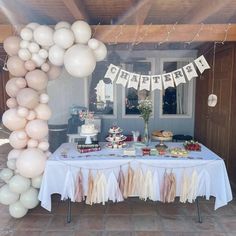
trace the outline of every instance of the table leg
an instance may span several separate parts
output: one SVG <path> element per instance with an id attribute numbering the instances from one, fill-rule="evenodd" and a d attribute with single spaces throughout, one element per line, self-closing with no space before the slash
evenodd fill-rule
<path id="1" fill-rule="evenodd" d="M 201 214 L 199 202 L 199 197 L 197 197 L 196 200 L 197 209 L 198 219 L 198 223 L 202 223 L 202 219 Z"/>
<path id="2" fill-rule="evenodd" d="M 67 223 L 70 223 L 71 221 L 71 200 L 69 197 L 67 201 L 68 202 L 67 213 Z"/>

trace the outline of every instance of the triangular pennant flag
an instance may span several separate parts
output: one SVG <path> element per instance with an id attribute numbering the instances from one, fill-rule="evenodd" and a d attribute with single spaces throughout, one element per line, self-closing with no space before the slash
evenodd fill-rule
<path id="1" fill-rule="evenodd" d="M 201 74 L 205 71 L 203 70 L 209 69 L 210 67 L 206 60 L 204 56 L 203 55 L 194 60 L 195 63 L 199 70 Z"/>
<path id="2" fill-rule="evenodd" d="M 131 76 L 131 73 L 126 71 L 122 69 L 121 69 L 118 76 L 116 83 L 116 84 L 120 84 L 124 86 L 125 87 L 128 81 Z"/>
<path id="3" fill-rule="evenodd" d="M 185 77 L 183 72 L 182 69 L 177 69 L 179 70 L 176 70 L 170 73 L 172 73 L 172 76 L 174 80 L 176 86 L 177 86 L 182 83 L 186 83 Z"/>
<path id="4" fill-rule="evenodd" d="M 156 89 L 162 90 L 162 80 L 161 75 L 153 75 L 155 76 L 151 76 L 151 83 L 152 91 L 154 91 Z"/>
<path id="5" fill-rule="evenodd" d="M 129 79 L 128 86 L 128 88 L 133 88 L 137 90 L 138 88 L 140 77 L 140 75 L 139 74 L 131 73 L 131 75 Z"/>
<path id="6" fill-rule="evenodd" d="M 143 90 L 144 90 L 144 89 L 148 91 L 150 91 L 150 76 L 148 75 L 141 75 L 140 80 L 140 88 L 138 89 Z"/>
<path id="7" fill-rule="evenodd" d="M 197 77 L 198 75 L 193 64 L 194 63 L 191 63 L 187 64 L 187 65 L 183 67 L 183 69 L 185 73 L 185 74 L 189 81 L 193 78 Z"/>
<path id="8" fill-rule="evenodd" d="M 174 87 L 174 82 L 173 81 L 172 74 L 170 73 L 165 73 L 167 74 L 162 74 L 162 78 L 164 87 L 164 89 L 167 89 L 169 87 Z"/>
<path id="9" fill-rule="evenodd" d="M 118 73 L 120 68 L 112 64 L 110 64 L 107 71 L 106 72 L 106 73 L 104 77 L 105 78 L 110 78 L 112 82 L 114 81 Z"/>

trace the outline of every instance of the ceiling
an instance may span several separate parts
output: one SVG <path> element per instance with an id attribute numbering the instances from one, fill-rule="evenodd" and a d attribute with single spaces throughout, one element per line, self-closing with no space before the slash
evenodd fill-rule
<path id="1" fill-rule="evenodd" d="M 54 0 L 0 0 L 0 24 L 25 24 L 31 22 L 37 22 L 41 24 L 54 24 L 62 20 L 72 22 L 78 19 L 86 20 L 89 24 L 94 25 L 99 24 L 103 25 L 118 24 L 173 24 L 177 22 L 178 24 L 205 23 L 209 24 L 224 23 L 236 23 L 236 0 L 138 0 Z"/>

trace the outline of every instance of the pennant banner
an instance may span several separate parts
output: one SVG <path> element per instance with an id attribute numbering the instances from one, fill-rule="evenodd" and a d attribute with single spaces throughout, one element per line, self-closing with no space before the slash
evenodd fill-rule
<path id="1" fill-rule="evenodd" d="M 167 73 L 165 74 L 164 75 L 163 73 L 162 78 L 164 89 L 167 89 L 169 87 L 174 87 L 174 81 L 173 83 L 172 73 Z"/>
<path id="2" fill-rule="evenodd" d="M 172 76 L 174 80 L 176 86 L 177 86 L 182 83 L 186 83 L 185 77 L 183 72 L 182 69 L 177 69 L 179 70 L 176 70 L 172 72 Z"/>
<path id="3" fill-rule="evenodd" d="M 140 82 L 140 88 L 138 89 L 143 90 L 144 90 L 144 89 L 148 91 L 150 91 L 150 81 L 151 77 L 147 75 L 141 75 Z"/>
<path id="4" fill-rule="evenodd" d="M 112 82 L 114 81 L 120 69 L 120 68 L 112 64 L 110 64 L 108 69 L 104 77 L 105 78 L 110 78 Z"/>
<path id="5" fill-rule="evenodd" d="M 154 91 L 156 89 L 162 90 L 162 79 L 161 75 L 153 75 L 155 76 L 151 76 L 151 83 L 152 91 Z"/>
<path id="6" fill-rule="evenodd" d="M 205 71 L 203 70 L 209 69 L 210 67 L 206 60 L 204 56 L 203 55 L 194 60 L 195 63 L 199 70 L 201 74 Z"/>
<path id="7" fill-rule="evenodd" d="M 137 91 L 138 87 L 140 78 L 140 75 L 139 74 L 131 73 L 131 75 L 129 79 L 128 86 L 128 88 L 135 88 Z"/>
<path id="8" fill-rule="evenodd" d="M 121 69 L 117 79 L 116 84 L 120 84 L 124 86 L 125 87 L 128 81 L 131 76 L 131 73 L 126 71 L 122 69 Z"/>
<path id="9" fill-rule="evenodd" d="M 189 81 L 193 78 L 197 77 L 198 75 L 193 64 L 194 63 L 189 63 L 189 64 L 183 67 L 183 69 L 185 73 L 185 74 Z"/>

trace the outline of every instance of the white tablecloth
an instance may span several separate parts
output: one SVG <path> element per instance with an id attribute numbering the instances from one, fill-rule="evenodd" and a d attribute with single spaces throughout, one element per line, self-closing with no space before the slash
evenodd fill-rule
<path id="1" fill-rule="evenodd" d="M 171 171 L 175 174 L 177 183 L 176 196 L 180 196 L 180 189 L 183 171 L 191 172 L 195 169 L 199 174 L 205 171 L 209 179 L 205 180 L 209 183 L 209 189 L 203 188 L 199 190 L 198 195 L 209 197 L 209 195 L 215 197 L 215 209 L 216 209 L 225 205 L 232 200 L 232 194 L 227 173 L 224 162 L 220 157 L 201 144 L 202 148 L 201 152 L 189 152 L 188 158 L 175 158 L 168 156 L 141 156 L 141 150 L 137 150 L 135 157 L 128 157 L 123 155 L 123 150 L 117 150 L 105 148 L 98 152 L 82 153 L 84 154 L 79 153 L 76 148 L 76 144 L 70 143 L 63 143 L 52 155 L 47 162 L 45 170 L 39 195 L 39 199 L 41 202 L 41 206 L 50 211 L 51 211 L 51 195 L 55 193 L 60 194 L 62 200 L 69 198 L 74 202 L 75 188 L 75 182 L 78 171 L 81 169 L 83 173 L 83 183 L 85 194 L 87 193 L 88 173 L 90 169 L 95 175 L 99 169 L 108 177 L 111 172 L 113 172 L 117 178 L 121 166 L 125 173 L 129 165 L 135 170 L 136 168 L 141 167 L 144 173 L 147 170 L 158 171 L 159 176 L 163 176 L 165 171 Z M 168 143 L 169 148 L 178 146 L 182 147 L 182 143 Z M 67 154 L 65 158 L 62 153 Z"/>

